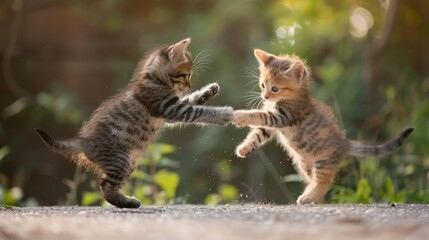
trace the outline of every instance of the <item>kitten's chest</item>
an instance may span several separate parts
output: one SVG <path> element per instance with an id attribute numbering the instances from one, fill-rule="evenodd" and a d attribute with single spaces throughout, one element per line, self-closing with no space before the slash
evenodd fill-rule
<path id="1" fill-rule="evenodd" d="M 297 133 L 297 128 L 295 127 L 287 127 L 289 128 L 284 128 L 280 130 L 277 134 L 277 140 L 288 153 L 292 159 L 295 164 L 304 160 L 303 155 L 303 154 L 298 151 L 295 145 L 295 144 L 290 140 L 294 138 Z"/>

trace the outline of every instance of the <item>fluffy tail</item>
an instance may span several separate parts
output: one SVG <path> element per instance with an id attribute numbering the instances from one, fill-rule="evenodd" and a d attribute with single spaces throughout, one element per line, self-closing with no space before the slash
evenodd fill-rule
<path id="1" fill-rule="evenodd" d="M 55 140 L 49 135 L 47 133 L 40 129 L 35 129 L 35 130 L 41 138 L 44 143 L 48 146 L 48 148 L 55 152 L 62 154 L 70 154 L 77 151 L 81 150 L 80 141 L 77 139 L 69 139 L 60 141 L 56 140 Z"/>
<path id="2" fill-rule="evenodd" d="M 361 142 L 357 142 L 351 141 L 351 143 L 349 155 L 358 156 L 383 156 L 391 153 L 397 149 L 403 144 L 405 140 L 414 130 L 414 128 L 407 128 L 401 132 L 397 137 L 383 144 L 378 145 L 374 145 L 366 144 Z"/>

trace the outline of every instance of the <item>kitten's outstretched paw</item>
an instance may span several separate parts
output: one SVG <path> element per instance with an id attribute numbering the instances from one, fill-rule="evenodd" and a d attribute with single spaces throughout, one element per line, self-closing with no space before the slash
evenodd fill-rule
<path id="1" fill-rule="evenodd" d="M 198 101 L 197 104 L 203 104 L 211 99 L 218 94 L 218 93 L 220 89 L 219 85 L 217 83 L 213 83 L 206 86 L 202 89 L 204 92 Z"/>
<path id="2" fill-rule="evenodd" d="M 207 85 L 207 88 L 211 91 L 211 95 L 213 96 L 217 95 L 220 90 L 220 86 L 216 83 L 212 83 L 212 84 Z"/>
<path id="3" fill-rule="evenodd" d="M 241 145 L 237 146 L 235 153 L 237 157 L 243 158 L 247 157 L 254 149 L 249 145 L 247 144 L 245 145 Z"/>
<path id="4" fill-rule="evenodd" d="M 250 125 L 250 120 L 249 116 L 246 112 L 245 110 L 236 110 L 238 111 L 234 111 L 233 118 L 233 124 L 237 126 L 238 127 L 244 127 Z"/>

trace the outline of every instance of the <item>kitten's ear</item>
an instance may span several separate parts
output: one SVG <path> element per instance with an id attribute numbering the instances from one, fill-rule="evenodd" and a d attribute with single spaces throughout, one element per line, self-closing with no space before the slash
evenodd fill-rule
<path id="1" fill-rule="evenodd" d="M 269 53 L 259 49 L 254 49 L 254 54 L 256 58 L 260 64 L 261 65 L 265 65 L 267 64 L 275 58 L 277 57 Z"/>
<path id="2" fill-rule="evenodd" d="M 285 73 L 286 76 L 291 76 L 299 82 L 307 75 L 307 71 L 303 63 L 299 61 L 298 61 L 294 63 L 293 64 Z"/>
<path id="3" fill-rule="evenodd" d="M 191 42 L 191 38 L 186 38 L 169 47 L 168 49 L 169 53 L 169 61 L 180 62 L 186 59 L 185 58 L 184 53 L 188 46 Z"/>

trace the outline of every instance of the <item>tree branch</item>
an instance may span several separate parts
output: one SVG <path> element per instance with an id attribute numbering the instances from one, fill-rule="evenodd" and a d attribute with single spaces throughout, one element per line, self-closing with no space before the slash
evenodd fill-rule
<path id="1" fill-rule="evenodd" d="M 381 38 L 373 40 L 365 54 L 364 59 L 364 77 L 367 87 L 368 100 L 367 105 L 367 113 L 370 117 L 373 114 L 376 106 L 377 98 L 377 83 L 374 78 L 375 72 L 374 65 L 377 57 L 387 44 L 387 43 L 390 38 L 395 21 L 399 4 L 399 0 L 390 0 L 389 4 L 387 7 L 385 21 L 382 31 Z"/>
<path id="2" fill-rule="evenodd" d="M 23 3 L 19 0 L 15 0 L 12 4 L 12 8 L 15 12 L 11 25 L 10 24 L 9 37 L 6 45 L 5 52 L 3 58 L 3 69 L 4 77 L 6 85 L 12 94 L 16 97 L 21 98 L 21 97 L 32 98 L 32 95 L 27 91 L 18 85 L 13 75 L 11 67 L 11 60 L 13 56 L 17 41 L 18 32 L 19 30 L 22 17 L 22 5 Z"/>

